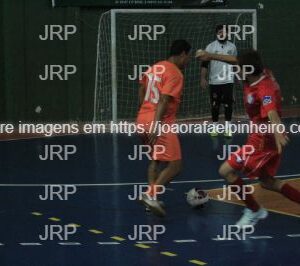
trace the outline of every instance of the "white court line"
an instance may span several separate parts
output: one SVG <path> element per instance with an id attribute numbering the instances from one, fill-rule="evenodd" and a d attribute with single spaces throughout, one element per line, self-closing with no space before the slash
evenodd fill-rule
<path id="1" fill-rule="evenodd" d="M 173 242 L 178 243 L 188 243 L 197 242 L 197 240 L 191 239 L 188 239 L 184 240 L 173 240 Z"/>
<path id="2" fill-rule="evenodd" d="M 300 237 L 300 234 L 288 234 L 285 236 L 292 237 Z"/>
<path id="3" fill-rule="evenodd" d="M 231 241 L 236 239 L 231 238 L 227 238 L 223 239 L 225 238 L 215 237 L 217 238 L 212 238 L 212 240 L 217 241 Z"/>
<path id="4" fill-rule="evenodd" d="M 271 239 L 274 237 L 268 236 L 251 236 L 248 238 L 255 239 Z"/>
<path id="5" fill-rule="evenodd" d="M 14 186 L 29 187 L 51 185 L 65 185 L 82 186 L 123 186 L 142 185 L 148 185 L 148 183 L 144 182 L 136 182 L 134 183 L 106 183 L 82 184 L 69 184 L 71 183 L 65 184 L 63 183 L 57 184 L 58 183 L 54 184 L 0 184 L 0 188 L 2 186 Z M 216 179 L 214 180 L 199 180 L 181 181 L 177 181 L 171 182 L 172 184 L 191 183 L 197 183 L 216 182 L 224 182 L 224 179 Z"/>
<path id="6" fill-rule="evenodd" d="M 60 242 L 57 244 L 61 245 L 65 245 L 68 246 L 77 245 L 77 246 L 82 244 L 78 242 Z"/>
<path id="7" fill-rule="evenodd" d="M 120 242 L 96 242 L 100 245 L 116 245 L 120 244 Z"/>
<path id="8" fill-rule="evenodd" d="M 159 242 L 155 241 L 138 241 L 135 243 L 142 244 L 156 244 Z"/>
<path id="9" fill-rule="evenodd" d="M 39 243 L 35 243 L 37 242 L 33 243 L 19 243 L 20 245 L 25 246 L 40 246 L 43 244 Z"/>
<path id="10" fill-rule="evenodd" d="M 124 186 L 141 185 L 145 185 L 149 184 L 145 182 L 141 182 L 139 183 L 104 183 L 84 184 L 73 184 L 69 183 L 51 184 L 0 184 L 0 187 L 36 187 L 49 185 L 60 185 L 62 186 L 67 185 L 71 185 L 80 187 L 89 186 Z M 225 182 L 225 180 L 223 179 L 214 179 L 210 180 L 204 179 L 198 179 L 200 180 L 195 180 L 175 181 L 171 182 L 171 184 L 176 184 L 197 183 L 204 183 L 221 182 Z M 274 177 L 279 178 L 296 177 L 300 177 L 300 173 L 298 174 L 280 175 Z M 243 180 L 249 180 L 249 178 L 243 178 Z"/>

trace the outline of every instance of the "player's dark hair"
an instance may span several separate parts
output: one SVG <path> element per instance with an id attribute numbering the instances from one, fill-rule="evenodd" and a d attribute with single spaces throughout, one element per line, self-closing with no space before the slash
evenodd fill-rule
<path id="1" fill-rule="evenodd" d="M 264 66 L 260 54 L 256 51 L 252 49 L 244 51 L 245 52 L 240 53 L 237 58 L 240 66 L 248 65 L 252 65 L 254 68 L 254 72 L 251 74 L 255 76 L 256 76 L 260 75 L 263 71 L 264 70 Z"/>
<path id="2" fill-rule="evenodd" d="M 172 44 L 170 50 L 170 56 L 177 56 L 184 52 L 187 54 L 189 53 L 191 49 L 191 45 L 185 40 L 174 40 Z"/>
<path id="3" fill-rule="evenodd" d="M 223 30 L 225 28 L 227 31 L 227 25 L 225 24 L 218 24 L 216 27 L 215 32 L 218 33 L 218 31 Z"/>

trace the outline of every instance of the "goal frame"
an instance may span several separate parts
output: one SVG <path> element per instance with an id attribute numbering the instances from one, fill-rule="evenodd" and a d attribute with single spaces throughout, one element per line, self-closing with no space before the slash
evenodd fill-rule
<path id="1" fill-rule="evenodd" d="M 257 49 L 257 9 L 111 9 L 110 11 L 111 41 L 111 82 L 112 86 L 111 90 L 112 122 L 116 123 L 118 119 L 117 112 L 118 112 L 117 101 L 117 90 L 118 92 L 117 83 L 117 53 L 116 18 L 117 14 L 126 13 L 200 13 L 198 14 L 205 13 L 248 13 L 252 14 L 252 22 L 255 30 L 252 41 L 252 45 L 255 50 Z M 96 110 L 98 73 L 97 74 L 99 59 L 98 60 L 99 46 L 99 39 L 98 37 L 97 50 L 96 75 L 95 86 L 94 111 L 94 122 L 96 119 Z M 100 30 L 100 22 L 99 24 L 99 32 Z M 98 31 L 98 36 L 100 34 Z"/>

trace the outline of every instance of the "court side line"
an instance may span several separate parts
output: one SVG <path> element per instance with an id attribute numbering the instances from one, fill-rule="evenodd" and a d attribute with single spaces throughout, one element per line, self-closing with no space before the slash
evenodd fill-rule
<path id="1" fill-rule="evenodd" d="M 279 214 L 285 215 L 293 217 L 300 218 L 300 215 L 292 214 L 285 212 L 272 209 L 267 208 L 263 207 L 266 209 L 271 212 L 273 212 Z M 215 201 L 224 203 L 237 205 L 245 207 L 246 206 L 242 203 L 232 202 L 219 200 L 212 198 L 210 198 L 210 200 L 214 200 Z"/>
<path id="2" fill-rule="evenodd" d="M 17 184 L 19 183 L 13 184 L 0 184 L 0 187 L 30 187 L 52 185 L 62 185 L 60 186 L 66 185 L 79 186 L 77 187 L 83 186 L 81 187 L 88 186 L 123 186 L 142 185 L 146 185 L 149 183 L 143 182 L 136 182 L 128 183 L 124 182 L 126 183 L 109 183 L 79 184 L 66 183 L 46 184 L 47 183 L 41 184 Z M 225 180 L 223 179 L 214 179 L 210 180 L 200 179 L 199 180 L 195 180 L 175 181 L 171 182 L 171 184 L 177 184 L 196 183 L 206 183 L 221 182 L 225 182 Z M 282 175 L 280 175 L 274 177 L 279 178 L 298 177 L 299 178 L 290 179 L 288 180 L 296 180 L 296 179 L 300 178 L 300 173 L 296 174 Z M 243 178 L 243 180 L 251 180 L 248 178 Z"/>
<path id="3" fill-rule="evenodd" d="M 295 178 L 290 178 L 285 180 L 291 181 L 298 180 L 300 179 L 300 177 L 298 174 L 297 176 L 299 176 L 299 177 Z M 213 191 L 222 189 L 223 187 L 219 188 L 209 189 L 206 190 L 208 191 Z M 287 177 L 289 176 L 275 176 L 276 178 Z M 244 180 L 252 180 L 249 178 L 241 178 Z M 257 183 L 253 183 L 253 185 L 258 184 L 260 183 L 258 181 Z M 255 181 L 257 180 L 260 181 L 257 179 L 251 179 Z M 227 183 L 224 185 L 227 186 Z"/>

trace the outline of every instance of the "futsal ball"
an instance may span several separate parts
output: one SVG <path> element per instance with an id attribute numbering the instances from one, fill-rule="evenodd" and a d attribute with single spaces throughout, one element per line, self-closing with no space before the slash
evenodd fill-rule
<path id="1" fill-rule="evenodd" d="M 195 207 L 199 207 L 204 205 L 209 199 L 208 194 L 204 191 L 198 188 L 192 188 L 194 189 L 189 190 L 187 194 L 187 200 L 188 204 L 195 208 Z"/>

